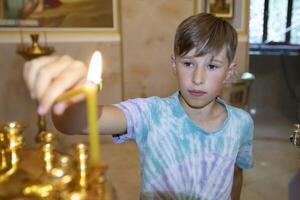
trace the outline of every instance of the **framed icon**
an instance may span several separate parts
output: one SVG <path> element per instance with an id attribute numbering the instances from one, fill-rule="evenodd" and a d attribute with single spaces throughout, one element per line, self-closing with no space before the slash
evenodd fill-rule
<path id="1" fill-rule="evenodd" d="M 226 18 L 232 18 L 233 16 L 234 4 L 234 0 L 206 0 L 206 12 L 208 13 L 212 13 L 219 17 Z"/>
<path id="2" fill-rule="evenodd" d="M 0 0 L 0 41 L 9 41 L 21 32 L 26 35 L 27 33 L 36 32 L 47 32 L 48 38 L 58 38 L 59 41 L 61 35 L 67 35 L 62 41 L 73 39 L 77 41 L 88 40 L 92 38 L 101 39 L 102 36 L 106 38 L 119 38 L 118 15 L 118 0 L 13 0 Z"/>

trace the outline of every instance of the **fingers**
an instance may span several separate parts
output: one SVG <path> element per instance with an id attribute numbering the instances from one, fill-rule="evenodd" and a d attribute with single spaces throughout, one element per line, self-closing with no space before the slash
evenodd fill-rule
<path id="1" fill-rule="evenodd" d="M 66 109 L 71 105 L 77 102 L 81 101 L 85 98 L 84 94 L 79 95 L 73 97 L 73 98 L 68 101 L 55 103 L 53 106 L 53 110 L 56 115 L 60 115 L 63 114 Z M 78 82 L 75 86 L 75 87 L 80 85 L 83 84 L 86 80 L 87 79 L 83 79 L 83 80 Z"/>
<path id="2" fill-rule="evenodd" d="M 41 100 L 42 95 L 46 92 L 46 90 L 54 79 L 55 79 L 68 67 L 74 62 L 70 56 L 62 56 L 54 61 L 54 62 L 49 63 L 45 66 L 44 66 L 38 71 L 35 79 L 33 80 L 34 82 L 33 90 L 35 93 L 33 94 L 36 99 Z"/>
<path id="3" fill-rule="evenodd" d="M 56 56 L 51 56 L 47 57 L 42 57 L 35 59 L 31 61 L 27 61 L 24 66 L 23 75 L 25 82 L 30 92 L 31 97 L 34 98 L 35 98 L 34 90 L 33 89 L 35 84 L 35 80 L 38 73 L 41 68 L 50 63 L 55 61 L 58 57 Z"/>
<path id="4" fill-rule="evenodd" d="M 48 83 L 47 86 L 42 86 L 41 92 L 39 97 L 40 105 L 38 110 L 39 114 L 43 114 L 47 113 L 55 101 L 55 99 L 65 91 L 73 87 L 79 82 L 86 78 L 87 69 L 83 63 L 78 61 L 72 61 L 69 66 L 64 68 L 64 70 L 60 72 L 59 76 L 56 76 L 56 78 L 52 80 L 51 84 Z M 58 111 L 57 115 L 64 111 L 65 108 L 67 107 L 68 103 L 65 104 L 59 104 L 58 108 L 56 108 Z M 69 101 L 71 102 L 75 102 L 80 100 L 83 98 L 74 97 L 74 98 Z M 46 81 L 50 81 L 48 77 Z M 48 74 L 45 72 L 42 73 Z M 51 72 L 52 68 L 50 68 Z"/>
<path id="5" fill-rule="evenodd" d="M 59 103 L 58 103 L 53 106 L 53 110 L 56 115 L 61 115 L 70 104 L 66 103 L 67 102 L 61 102 Z"/>
<path id="6" fill-rule="evenodd" d="M 36 98 L 39 102 L 38 113 L 42 115 L 47 113 L 54 103 L 56 98 L 64 92 L 69 89 L 77 85 L 82 83 L 86 78 L 87 68 L 85 64 L 79 61 L 73 59 L 69 56 L 64 56 L 60 57 L 56 56 L 46 57 L 42 57 L 25 63 L 24 69 L 23 73 L 25 81 L 30 91 L 32 98 Z M 76 97 L 67 102 L 57 105 L 55 109 L 58 113 L 62 113 L 69 104 L 76 102 L 83 99 L 82 97 Z"/>
<path id="7" fill-rule="evenodd" d="M 57 115 L 59 115 L 63 114 L 66 109 L 73 104 L 81 101 L 85 98 L 84 94 L 79 95 L 73 97 L 73 98 L 66 102 L 61 102 L 54 104 L 53 109 L 54 113 Z"/>

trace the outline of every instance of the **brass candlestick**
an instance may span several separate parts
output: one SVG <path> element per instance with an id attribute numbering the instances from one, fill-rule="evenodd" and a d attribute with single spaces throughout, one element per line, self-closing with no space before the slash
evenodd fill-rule
<path id="1" fill-rule="evenodd" d="M 31 33 L 30 36 L 32 40 L 32 44 L 30 45 L 29 45 L 22 43 L 18 45 L 17 49 L 17 53 L 22 56 L 23 56 L 24 59 L 29 60 L 42 56 L 50 55 L 54 52 L 54 48 L 53 47 L 45 46 L 41 46 L 38 41 L 39 37 L 39 34 L 35 33 Z"/>
<path id="2" fill-rule="evenodd" d="M 0 155 L 1 153 L 0 157 L 1 155 L 0 160 L 0 171 L 1 171 L 7 168 L 7 164 L 6 151 L 6 142 L 5 138 L 4 133 L 1 133 L 0 131 Z"/>
<path id="3" fill-rule="evenodd" d="M 42 145 L 41 144 L 41 149 L 43 153 L 43 158 L 45 166 L 45 172 L 48 173 L 53 169 L 54 165 L 54 157 L 55 157 L 54 153 L 55 149 L 54 144 L 54 139 L 55 137 L 53 133 L 42 131 L 39 136 L 40 136 L 39 140 L 41 141 Z"/>
<path id="4" fill-rule="evenodd" d="M 107 165 L 99 163 L 97 166 L 92 163 L 88 163 L 88 152 L 87 145 L 81 143 L 76 145 L 75 148 L 77 160 L 77 169 L 79 172 L 76 177 L 76 184 L 74 190 L 67 195 L 66 199 L 70 199 L 74 198 L 80 200 L 98 199 L 102 200 L 106 200 L 111 199 L 110 192 L 107 191 L 108 187 L 106 180 L 103 173 L 107 170 Z"/>
<path id="5" fill-rule="evenodd" d="M 1 153 L 2 157 L 2 166 L 5 171 L 0 175 L 0 183 L 5 181 L 12 175 L 17 171 L 19 165 L 20 159 L 18 155 L 18 152 L 21 147 L 23 142 L 23 138 L 21 134 L 23 127 L 22 125 L 16 122 L 9 122 L 11 123 L 7 123 L 3 126 L 3 130 L 4 134 L 1 134 L 2 139 L 1 139 L 3 144 L 4 139 L 5 135 L 8 141 L 8 146 L 2 145 Z M 10 162 L 8 166 L 7 164 L 6 157 L 5 152 L 9 153 L 8 154 L 7 157 L 10 157 Z"/>
<path id="6" fill-rule="evenodd" d="M 0 147 L 1 157 L 0 164 L 1 168 L 0 173 L 0 199 L 13 199 L 12 197 L 19 196 L 24 185 L 24 180 L 29 181 L 34 177 L 22 169 L 21 168 L 22 159 L 21 157 L 23 145 L 23 137 L 22 135 L 23 127 L 20 123 L 16 122 L 8 122 L 0 127 Z"/>
<path id="7" fill-rule="evenodd" d="M 54 48 L 53 47 L 45 46 L 41 46 L 39 43 L 39 34 L 35 33 L 30 34 L 30 35 L 32 42 L 32 44 L 30 45 L 24 44 L 23 42 L 17 46 L 17 53 L 23 57 L 24 59 L 29 60 L 42 56 L 50 55 L 54 52 Z M 42 132 L 47 130 L 47 126 L 45 116 L 38 115 L 38 121 L 37 119 L 38 129 L 38 133 L 36 137 L 36 139 L 39 143 L 40 136 L 38 135 Z"/>

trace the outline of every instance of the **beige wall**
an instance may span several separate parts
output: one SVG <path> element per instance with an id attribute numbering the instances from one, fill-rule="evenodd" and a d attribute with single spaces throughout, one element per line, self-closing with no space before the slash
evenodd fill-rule
<path id="1" fill-rule="evenodd" d="M 171 63 L 172 45 L 176 27 L 180 21 L 193 13 L 193 0 L 171 0 L 173 1 L 165 0 L 156 1 L 148 0 L 141 1 L 133 0 L 127 0 L 126 2 L 122 0 L 122 28 L 124 68 L 124 99 L 133 98 L 139 96 L 143 97 L 153 95 L 164 96 L 168 95 L 176 89 L 176 83 L 173 75 L 171 71 Z"/>
<path id="2" fill-rule="evenodd" d="M 103 73 L 104 85 L 103 90 L 100 94 L 100 102 L 105 104 L 118 102 L 123 99 L 138 97 L 145 97 L 155 95 L 162 96 L 166 96 L 176 90 L 176 82 L 174 76 L 172 75 L 170 57 L 172 53 L 172 44 L 176 26 L 186 17 L 193 14 L 198 9 L 202 9 L 203 0 L 162 0 L 158 1 L 148 0 L 126 0 L 120 1 L 121 27 L 122 36 L 121 37 L 122 42 L 114 41 L 109 41 L 71 42 L 61 43 L 49 42 L 50 45 L 55 47 L 57 54 L 68 54 L 88 62 L 93 51 L 98 49 L 103 53 L 104 65 Z M 35 103 L 30 99 L 22 78 L 22 66 L 24 61 L 20 56 L 15 53 L 16 47 L 16 43 L 1 43 L 0 48 L 0 59 L 1 63 L 0 72 L 1 76 L 0 83 L 0 123 L 10 120 L 18 120 L 31 125 L 27 129 L 27 137 L 30 142 L 36 131 Z M 248 56 L 247 35 L 245 30 L 240 31 L 240 38 L 236 59 L 240 67 L 240 71 L 244 71 L 248 69 Z M 242 16 L 246 13 L 243 6 L 239 6 L 240 9 L 236 10 L 236 16 Z M 233 23 L 239 23 L 242 22 L 238 20 Z"/>

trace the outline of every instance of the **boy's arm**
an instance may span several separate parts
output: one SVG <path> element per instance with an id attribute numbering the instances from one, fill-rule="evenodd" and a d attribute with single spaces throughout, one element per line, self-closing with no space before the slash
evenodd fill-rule
<path id="1" fill-rule="evenodd" d="M 52 119 L 55 126 L 58 130 L 64 133 L 69 134 L 87 134 L 87 123 L 86 108 L 86 104 L 84 100 L 71 106 L 67 108 L 63 114 L 59 115 L 52 113 Z M 112 105 L 106 106 L 98 106 L 98 118 L 97 125 L 98 123 L 98 128 L 101 134 L 110 134 L 108 135 L 117 134 L 121 134 L 126 132 L 127 126 L 127 122 L 124 114 L 122 110 L 117 107 Z"/>
<path id="2" fill-rule="evenodd" d="M 75 133 L 75 134 L 87 132 L 86 113 L 86 105 L 82 94 L 80 97 L 76 96 L 65 102 L 61 103 L 56 103 L 56 98 L 66 91 L 86 82 L 87 72 L 87 67 L 84 63 L 69 56 L 65 55 L 66 56 L 47 56 L 38 58 L 25 63 L 23 72 L 23 76 L 32 98 L 37 100 L 39 104 L 38 113 L 43 116 L 53 108 L 53 119 L 55 127 L 64 133 Z M 99 108 L 98 125 L 102 134 L 120 134 L 126 132 L 126 120 L 122 110 L 114 106 L 100 106 Z"/>
<path id="3" fill-rule="evenodd" d="M 243 182 L 243 170 L 239 167 L 235 165 L 233 181 L 231 196 L 232 200 L 239 200 L 240 198 L 241 191 Z"/>

